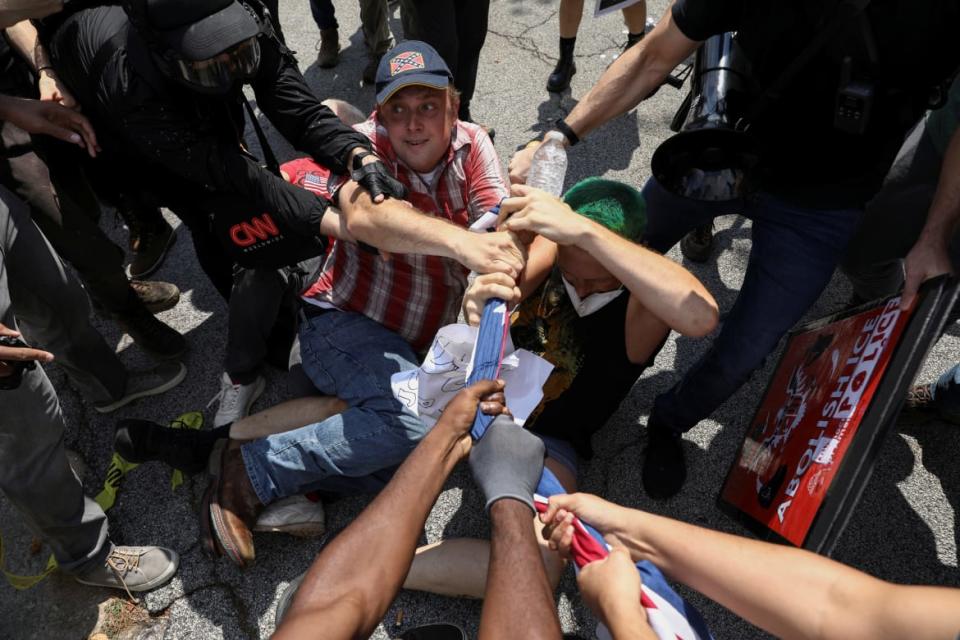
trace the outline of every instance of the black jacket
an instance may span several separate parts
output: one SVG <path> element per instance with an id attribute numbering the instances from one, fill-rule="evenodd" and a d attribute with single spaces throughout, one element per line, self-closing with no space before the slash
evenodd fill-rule
<path id="1" fill-rule="evenodd" d="M 311 193 L 291 185 L 261 167 L 259 162 L 240 148 L 244 119 L 238 93 L 230 97 L 200 95 L 162 76 L 153 63 L 145 43 L 119 6 L 103 6 L 84 9 L 60 22 L 54 31 L 43 34 L 59 75 L 73 91 L 91 120 L 117 179 L 134 188 L 155 195 L 157 203 L 175 208 L 178 202 L 192 206 L 200 199 L 224 194 L 250 203 L 251 208 L 275 213 L 298 233 L 315 234 L 327 203 Z M 337 172 L 344 172 L 346 154 L 357 146 L 369 148 L 369 140 L 342 123 L 309 89 L 290 51 L 276 37 L 260 36 L 261 60 L 257 76 L 251 82 L 259 109 L 292 145 Z"/>

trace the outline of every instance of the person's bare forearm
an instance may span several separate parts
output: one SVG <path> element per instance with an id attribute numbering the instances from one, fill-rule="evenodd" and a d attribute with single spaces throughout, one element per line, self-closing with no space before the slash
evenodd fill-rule
<path id="1" fill-rule="evenodd" d="M 633 511 L 618 528 L 621 539 L 636 559 L 648 559 L 672 578 L 704 594 L 755 625 L 779 637 L 814 637 L 828 639 L 940 638 L 951 640 L 960 630 L 960 590 L 928 587 L 906 587 L 889 584 L 811 552 L 713 531 L 667 518 Z"/>
<path id="2" fill-rule="evenodd" d="M 947 244 L 955 231 L 960 217 L 960 127 L 953 133 L 943 160 L 939 181 L 933 202 L 929 211 L 928 217 L 921 234 L 921 240 L 936 242 Z"/>
<path id="3" fill-rule="evenodd" d="M 904 287 L 900 306 L 905 309 L 910 307 L 915 301 L 917 292 L 924 281 L 942 274 L 951 272 L 954 268 L 949 253 L 949 245 L 957 229 L 957 224 L 960 219 L 960 128 L 952 136 L 942 162 L 939 182 L 923 228 L 904 260 Z"/>
<path id="4" fill-rule="evenodd" d="M 50 62 L 45 49 L 39 42 L 37 30 L 29 20 L 25 20 L 5 29 L 7 37 L 11 45 L 21 58 L 29 64 L 35 73 L 39 67 L 48 66 Z"/>
<path id="5" fill-rule="evenodd" d="M 643 306 L 671 328 L 686 336 L 701 337 L 714 329 L 718 320 L 718 308 L 715 300 L 700 281 L 682 266 L 663 256 L 627 240 L 596 223 L 591 222 L 579 246 L 589 253 L 624 284 L 627 289 L 641 302 Z"/>
<path id="6" fill-rule="evenodd" d="M 638 44 L 630 48 L 610 66 L 586 96 L 585 95 L 564 120 L 582 138 L 601 125 L 633 108 L 659 86 L 675 67 L 697 48 L 698 43 L 688 40 L 678 30 L 672 20 L 672 12 L 669 7 L 656 27 Z"/>
<path id="7" fill-rule="evenodd" d="M 349 182 L 340 189 L 339 204 L 349 232 L 357 239 L 388 253 L 431 255 L 457 259 L 456 245 L 470 232 L 449 222 L 420 212 L 398 200 L 390 199 L 375 205 L 367 192 L 355 183 Z"/>
<path id="8" fill-rule="evenodd" d="M 279 630 L 275 638 L 299 638 L 304 630 L 316 631 L 316 625 L 324 625 L 324 637 L 335 638 L 367 637 L 379 622 L 398 591 L 409 568 L 422 527 L 448 475 L 462 455 L 457 437 L 437 424 L 401 466 L 389 484 L 359 516 L 322 551 L 306 575 L 288 615 L 288 621 Z M 330 609 L 344 607 L 354 611 L 339 628 L 329 627 L 323 619 Z"/>
<path id="9" fill-rule="evenodd" d="M 533 530 L 530 525 L 531 509 L 518 500 L 500 499 L 491 506 L 492 535 L 490 564 L 479 635 L 480 640 L 516 637 L 533 640 L 544 639 L 559 640 L 561 632 L 552 595 Z"/>

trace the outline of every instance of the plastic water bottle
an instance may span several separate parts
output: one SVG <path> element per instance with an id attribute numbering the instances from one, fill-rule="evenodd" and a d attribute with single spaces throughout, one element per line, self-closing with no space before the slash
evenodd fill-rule
<path id="1" fill-rule="evenodd" d="M 563 134 L 557 131 L 551 131 L 536 151 L 533 157 L 526 184 L 532 187 L 538 188 L 559 197 L 563 192 L 563 187 L 567 164 L 567 158 L 564 143 L 565 138 Z"/>

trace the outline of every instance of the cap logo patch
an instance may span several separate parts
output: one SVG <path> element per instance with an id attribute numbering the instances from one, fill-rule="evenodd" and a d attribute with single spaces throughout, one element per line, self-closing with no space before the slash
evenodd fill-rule
<path id="1" fill-rule="evenodd" d="M 407 71 L 426 69 L 423 57 L 421 53 L 414 51 L 410 51 L 399 54 L 390 60 L 390 75 L 394 76 Z"/>

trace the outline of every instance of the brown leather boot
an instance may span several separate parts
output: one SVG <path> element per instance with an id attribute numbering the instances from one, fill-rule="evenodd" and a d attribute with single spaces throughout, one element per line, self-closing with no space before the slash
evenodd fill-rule
<path id="1" fill-rule="evenodd" d="M 224 453 L 217 489 L 210 502 L 210 517 L 214 536 L 226 555 L 235 563 L 243 568 L 252 564 L 255 558 L 255 552 L 252 535 L 252 529 L 264 507 L 260 502 L 247 475 L 240 450 L 241 442 L 231 441 Z"/>

